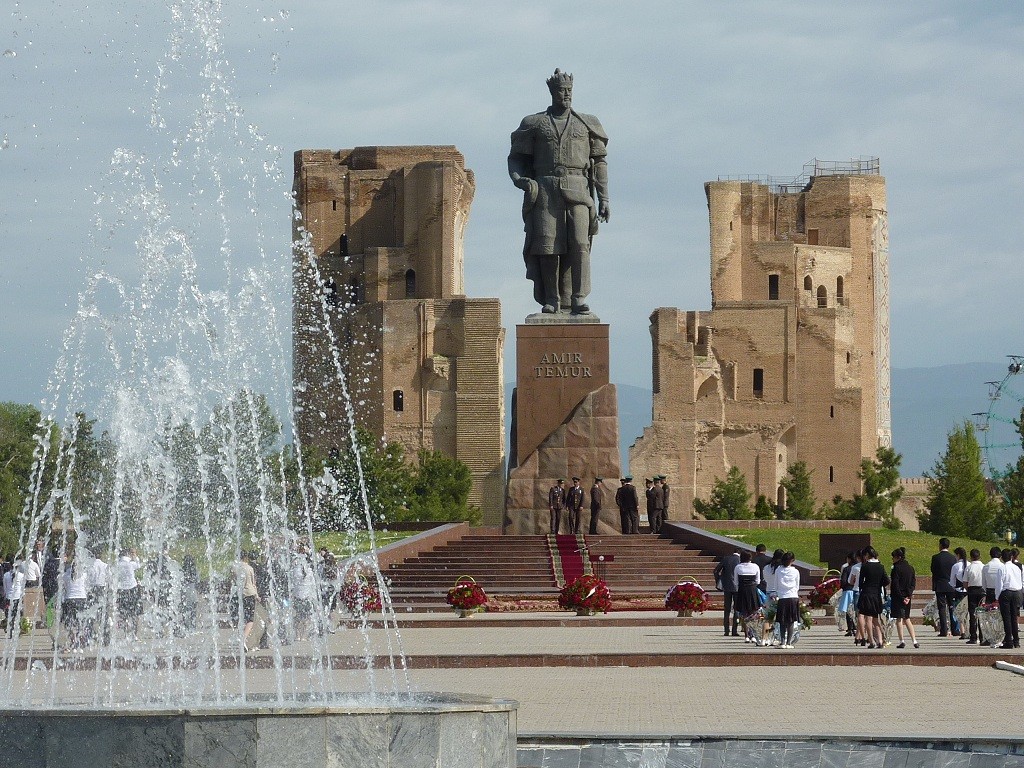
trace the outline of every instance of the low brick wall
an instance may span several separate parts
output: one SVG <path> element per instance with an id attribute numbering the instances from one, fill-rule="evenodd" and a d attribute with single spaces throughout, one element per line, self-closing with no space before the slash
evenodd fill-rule
<path id="1" fill-rule="evenodd" d="M 422 552 L 444 545 L 461 538 L 473 530 L 469 524 L 465 522 L 442 524 L 423 532 L 378 549 L 379 568 L 385 572 L 391 565 L 399 563 Z"/>
<path id="2" fill-rule="evenodd" d="M 823 529 L 848 530 L 853 531 L 882 529 L 882 521 L 868 520 L 692 520 L 685 523 L 690 526 L 709 530 L 721 530 L 728 529 L 737 530 L 786 529 L 790 528 L 818 530 Z"/>
<path id="3" fill-rule="evenodd" d="M 700 549 L 718 559 L 734 552 L 750 551 L 753 555 L 755 550 L 754 546 L 684 523 L 670 522 L 662 524 L 661 536 L 671 538 L 674 543 L 686 544 Z M 801 584 L 806 587 L 820 582 L 826 570 L 813 564 L 797 560 L 793 564 L 801 574 Z"/>

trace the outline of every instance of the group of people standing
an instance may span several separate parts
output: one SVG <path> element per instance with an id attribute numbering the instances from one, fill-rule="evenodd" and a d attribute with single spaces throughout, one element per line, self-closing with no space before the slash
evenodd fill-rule
<path id="1" fill-rule="evenodd" d="M 940 550 L 932 558 L 931 569 L 936 602 L 937 622 L 940 637 L 950 636 L 965 640 L 970 644 L 991 645 L 997 648 L 1020 648 L 1019 629 L 1019 616 L 1024 600 L 1024 566 L 1021 562 L 1018 549 L 992 546 L 989 551 L 989 562 L 982 562 L 981 550 L 973 549 L 968 554 L 961 546 L 950 552 L 950 541 L 944 537 L 939 543 Z M 1003 628 L 1002 642 L 994 645 L 980 636 L 976 611 L 982 603 L 998 605 Z M 967 600 L 968 628 L 961 626 L 954 616 L 954 610 L 961 600 Z"/>
<path id="2" fill-rule="evenodd" d="M 582 514 L 588 500 L 579 477 L 572 477 L 572 486 L 567 488 L 562 477 L 548 491 L 548 504 L 550 516 L 550 533 L 556 535 L 563 532 L 562 520 L 564 512 L 566 525 L 565 533 L 575 535 L 580 533 Z M 668 518 L 670 491 L 665 474 L 645 480 L 646 508 L 651 534 L 659 534 L 663 524 Z M 620 487 L 616 490 L 614 501 L 619 511 L 621 532 L 625 534 L 639 534 L 640 514 L 639 492 L 633 483 L 633 477 L 628 475 L 620 479 Z M 595 477 L 589 493 L 589 504 L 590 516 L 588 529 L 589 535 L 598 535 L 598 525 L 605 498 L 604 478 Z"/>
<path id="3" fill-rule="evenodd" d="M 1019 616 L 1024 600 L 1024 569 L 1017 550 L 992 546 L 988 563 L 982 563 L 980 550 L 957 548 L 951 552 L 949 539 L 942 538 L 931 562 L 932 589 L 935 595 L 938 637 L 951 637 L 1000 649 L 1019 648 Z M 840 575 L 841 592 L 837 606 L 839 616 L 846 616 L 846 633 L 857 645 L 876 650 L 892 645 L 886 635 L 886 612 L 894 621 L 899 650 L 911 643 L 915 649 L 921 648 L 910 616 L 918 578 L 902 546 L 891 552 L 892 566 L 888 569 L 880 562 L 877 551 L 870 546 L 848 554 Z M 799 596 L 800 578 L 793 553 L 779 549 L 769 556 L 765 545 L 759 543 L 754 552 L 733 553 L 722 558 L 714 570 L 716 585 L 724 594 L 723 628 L 725 636 L 740 636 L 739 624 L 763 606 L 774 608 L 775 622 L 780 626 L 782 648 L 792 647 L 791 630 L 800 619 Z M 998 604 L 1003 630 L 1002 642 L 982 638 L 976 611 L 983 604 Z M 953 609 L 966 599 L 967 626 L 957 621 Z M 766 644 L 767 626 L 760 641 L 747 634 L 747 640 Z"/>
<path id="4" fill-rule="evenodd" d="M 888 573 L 880 561 L 876 550 L 870 545 L 859 551 L 849 553 L 840 576 L 841 594 L 836 611 L 846 618 L 846 636 L 854 637 L 854 644 L 871 649 L 880 649 L 892 644 L 886 637 L 884 615 L 886 610 L 885 589 L 889 591 L 889 614 L 894 620 L 898 638 L 898 649 L 906 648 L 905 631 L 915 649 L 920 647 L 910 617 L 912 597 L 916 588 L 916 574 L 911 564 L 907 561 L 905 548 L 896 548 L 891 554 L 893 564 Z"/>
<path id="5" fill-rule="evenodd" d="M 745 641 L 768 647 L 777 643 L 783 649 L 794 649 L 796 630 L 801 620 L 799 599 L 800 573 L 794 566 L 795 554 L 778 549 L 769 557 L 765 544 L 758 544 L 753 554 L 749 550 L 724 556 L 716 566 L 714 573 L 717 588 L 724 593 L 723 631 L 725 636 L 740 636 L 739 628 L 742 621 L 745 626 L 763 605 L 766 609 L 765 614 L 773 616 L 771 621 L 758 621 L 760 632 L 744 631 Z M 774 624 L 780 626 L 777 640 L 774 635 Z"/>
<path id="6" fill-rule="evenodd" d="M 141 586 L 135 575 L 143 567 L 132 549 L 122 550 L 112 566 L 101 557 L 87 551 L 79 553 L 70 548 L 63 558 L 56 550 L 47 553 L 41 541 L 27 558 L 5 560 L 2 596 L 8 639 L 20 633 L 23 620 L 30 626 L 42 623 L 51 607 L 65 632 L 67 650 L 81 649 L 100 639 L 107 643 L 111 635 L 108 619 L 122 627 L 126 635 L 137 636 L 142 604 Z M 107 605 L 108 589 L 112 599 L 112 606 Z M 163 596 L 165 605 L 170 602 Z"/>
<path id="7" fill-rule="evenodd" d="M 134 548 L 125 548 L 111 561 L 99 554 L 69 546 L 62 557 L 58 550 L 48 551 L 42 543 L 25 558 L 11 559 L 4 564 L 2 600 L 8 638 L 18 637 L 23 629 L 46 626 L 48 612 L 63 631 L 60 642 L 64 650 L 77 650 L 96 644 L 108 645 L 115 637 L 138 639 L 143 615 L 152 633 L 182 635 L 195 628 L 202 612 L 199 596 L 206 594 L 211 613 L 205 620 L 213 622 L 215 613 L 226 613 L 237 620 L 241 639 L 251 649 L 260 639 L 249 640 L 258 618 L 278 617 L 274 627 L 284 644 L 332 631 L 328 613 L 335 607 L 341 576 L 335 558 L 325 549 L 314 555 L 309 544 L 299 541 L 290 549 L 285 543 L 277 556 L 269 559 L 243 550 L 228 579 L 201 582 L 195 559 L 186 553 L 179 563 L 166 552 L 143 564 Z"/>

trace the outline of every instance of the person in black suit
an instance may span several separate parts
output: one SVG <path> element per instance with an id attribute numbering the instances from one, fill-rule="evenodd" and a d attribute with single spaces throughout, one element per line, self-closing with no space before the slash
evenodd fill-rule
<path id="1" fill-rule="evenodd" d="M 932 587 L 935 594 L 939 623 L 939 637 L 949 637 L 949 628 L 952 621 L 952 607 L 956 594 L 954 586 L 950 582 L 951 572 L 956 561 L 956 557 L 949 551 L 950 541 L 944 537 L 939 540 L 940 551 L 933 556 L 931 562 Z"/>
<path id="2" fill-rule="evenodd" d="M 579 535 L 580 522 L 585 495 L 584 491 L 580 484 L 581 480 L 578 476 L 572 478 L 573 485 L 567 490 L 565 498 L 565 503 L 568 514 L 568 522 L 569 532 L 573 535 Z"/>
<path id="3" fill-rule="evenodd" d="M 911 604 L 912 597 L 916 587 L 916 575 L 912 566 L 907 562 L 905 549 L 901 547 L 892 552 L 893 565 L 890 576 L 891 616 L 895 621 L 895 625 L 899 641 L 897 648 L 901 649 L 905 647 L 904 634 L 904 627 L 908 633 L 915 649 L 920 647 L 910 620 Z"/>
<path id="4" fill-rule="evenodd" d="M 761 572 L 761 580 L 759 584 L 759 589 L 767 595 L 767 585 L 765 577 L 765 567 L 772 562 L 772 556 L 768 555 L 766 551 L 766 545 L 762 543 L 757 545 L 752 560 L 753 563 L 758 566 Z"/>
<path id="5" fill-rule="evenodd" d="M 603 505 L 604 495 L 603 478 L 599 477 L 595 477 L 590 492 L 590 514 L 589 535 L 598 535 L 598 524 Z"/>
<path id="6" fill-rule="evenodd" d="M 864 559 L 858 579 L 859 596 L 858 601 L 858 614 L 864 617 L 864 625 L 867 636 L 868 648 L 883 648 L 886 642 L 880 617 L 883 612 L 882 589 L 890 585 L 890 579 L 877 557 L 877 553 L 873 547 L 869 546 L 861 551 Z"/>
<path id="7" fill-rule="evenodd" d="M 723 557 L 714 569 L 714 577 L 724 595 L 724 607 L 723 624 L 725 637 L 730 635 L 730 613 L 732 617 L 732 636 L 738 636 L 739 613 L 734 610 L 734 601 L 739 590 L 738 580 L 734 570 L 740 563 L 740 557 L 738 553 L 733 553 Z"/>

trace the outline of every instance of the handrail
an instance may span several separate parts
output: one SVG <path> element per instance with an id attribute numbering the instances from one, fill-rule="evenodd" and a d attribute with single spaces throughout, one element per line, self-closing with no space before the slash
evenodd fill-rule
<path id="1" fill-rule="evenodd" d="M 762 184 L 771 188 L 774 193 L 783 194 L 803 191 L 814 177 L 857 175 L 880 175 L 880 158 L 873 156 L 863 156 L 844 161 L 828 161 L 815 158 L 804 164 L 801 174 L 793 177 L 782 177 L 767 175 L 718 175 L 718 181 L 744 181 Z"/>

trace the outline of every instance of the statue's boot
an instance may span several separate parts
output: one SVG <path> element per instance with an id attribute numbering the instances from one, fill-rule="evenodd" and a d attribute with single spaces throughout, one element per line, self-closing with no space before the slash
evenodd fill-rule
<path id="1" fill-rule="evenodd" d="M 541 258 L 541 273 L 543 278 L 544 288 L 544 305 L 542 309 L 543 313 L 553 314 L 558 312 L 559 304 L 559 294 L 558 290 L 559 280 L 558 270 L 559 260 L 557 256 L 547 256 Z"/>
<path id="2" fill-rule="evenodd" d="M 571 314 L 590 314 L 590 309 L 586 299 L 590 292 L 590 276 L 589 249 L 583 245 L 573 245 L 570 250 L 569 257 L 570 268 L 569 273 L 571 281 Z"/>

